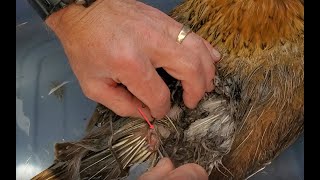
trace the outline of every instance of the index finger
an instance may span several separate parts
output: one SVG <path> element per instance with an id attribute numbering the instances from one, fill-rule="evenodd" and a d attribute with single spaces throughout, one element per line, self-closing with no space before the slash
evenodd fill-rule
<path id="1" fill-rule="evenodd" d="M 153 117 L 159 119 L 163 117 L 170 109 L 170 93 L 169 89 L 165 83 L 162 79 L 158 74 L 148 58 L 141 55 L 139 58 L 134 58 L 131 60 L 127 61 L 126 66 L 128 67 L 123 67 L 121 72 L 119 75 L 119 79 L 121 83 L 125 85 L 130 92 L 147 106 L 150 110 Z"/>
<path id="2" fill-rule="evenodd" d="M 153 40 L 154 44 L 151 44 L 149 48 L 154 48 L 153 53 L 149 55 L 151 58 L 153 66 L 157 67 L 161 67 L 167 71 L 170 75 L 177 79 L 181 81 L 183 88 L 183 97 L 185 105 L 190 108 L 194 108 L 201 99 L 205 93 L 207 89 L 207 84 L 212 80 L 212 76 L 214 73 L 214 69 L 206 67 L 209 66 L 203 60 L 208 60 L 200 57 L 195 53 L 188 48 L 183 45 L 179 44 L 169 36 L 161 36 L 164 38 L 154 38 Z"/>

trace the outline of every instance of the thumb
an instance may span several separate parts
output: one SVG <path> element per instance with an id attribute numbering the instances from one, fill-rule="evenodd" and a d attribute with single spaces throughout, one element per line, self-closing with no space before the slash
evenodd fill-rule
<path id="1" fill-rule="evenodd" d="M 153 168 L 149 171 L 145 173 L 141 176 L 140 176 L 139 180 L 150 180 L 148 179 L 157 180 L 161 180 L 165 177 L 166 177 L 168 173 L 174 169 L 174 166 L 169 158 L 162 158 L 154 168 Z"/>
<path id="2" fill-rule="evenodd" d="M 141 117 L 138 110 L 138 107 L 142 108 L 143 111 L 147 117 L 151 120 L 152 118 L 149 108 L 144 106 L 144 104 L 137 98 L 133 95 L 124 87 L 118 84 L 110 79 L 103 81 L 99 79 L 95 81 L 87 81 L 85 85 L 84 92 L 87 97 L 97 102 L 102 104 L 107 107 L 120 116 L 126 117 L 129 116 L 137 117 Z"/>

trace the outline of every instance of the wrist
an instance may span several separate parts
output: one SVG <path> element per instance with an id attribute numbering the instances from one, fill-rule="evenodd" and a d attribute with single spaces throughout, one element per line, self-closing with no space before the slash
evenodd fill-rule
<path id="1" fill-rule="evenodd" d="M 55 32 L 57 36 L 59 36 L 66 32 L 71 31 L 72 27 L 74 24 L 75 21 L 76 23 L 81 15 L 82 17 L 83 11 L 87 10 L 86 9 L 85 7 L 74 4 L 71 4 L 66 7 L 58 11 L 51 14 L 45 21 L 49 28 Z"/>
<path id="2" fill-rule="evenodd" d="M 83 11 L 92 5 L 97 0 L 27 0 L 29 4 L 37 13 L 40 17 L 53 31 L 57 32 L 63 24 L 67 23 L 72 22 L 74 17 L 77 17 L 79 12 Z"/>

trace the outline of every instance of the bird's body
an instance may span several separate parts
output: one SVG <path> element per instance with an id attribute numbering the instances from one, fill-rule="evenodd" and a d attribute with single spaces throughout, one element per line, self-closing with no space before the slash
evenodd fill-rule
<path id="1" fill-rule="evenodd" d="M 304 1 L 300 0 L 187 0 L 171 12 L 170 16 L 182 23 L 190 25 L 194 32 L 201 36 L 220 50 L 223 59 L 217 64 L 218 73 L 215 82 L 216 87 L 213 92 L 206 94 L 196 109 L 192 110 L 185 108 L 181 98 L 181 85 L 161 71 L 172 93 L 173 106 L 168 115 L 161 121 L 154 122 L 155 130 L 151 130 L 143 119 L 121 118 L 99 104 L 88 125 L 86 136 L 76 142 L 56 144 L 56 159 L 53 165 L 38 175 L 34 179 L 80 178 L 85 179 L 108 179 L 125 176 L 130 165 L 150 160 L 152 166 L 160 156 L 169 156 L 177 166 L 189 162 L 196 162 L 205 168 L 210 175 L 210 179 L 244 179 L 270 163 L 274 158 L 295 141 L 304 130 Z"/>

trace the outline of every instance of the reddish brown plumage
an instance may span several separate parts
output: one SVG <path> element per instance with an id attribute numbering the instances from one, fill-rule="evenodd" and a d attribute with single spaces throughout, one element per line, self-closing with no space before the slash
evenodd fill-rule
<path id="1" fill-rule="evenodd" d="M 195 32 L 209 41 L 223 53 L 223 58 L 219 65 L 219 75 L 225 78 L 238 79 L 233 83 L 239 83 L 241 90 L 241 99 L 239 103 L 238 112 L 235 113 L 235 119 L 240 125 L 233 144 L 230 153 L 223 158 L 223 163 L 231 172 L 235 179 L 242 179 L 267 164 L 293 142 L 303 130 L 304 124 L 304 9 L 304 2 L 296 0 L 188 0 L 173 11 L 172 16 L 182 23 L 190 24 Z M 226 177 L 217 171 L 213 171 L 211 178 L 218 179 Z"/>

